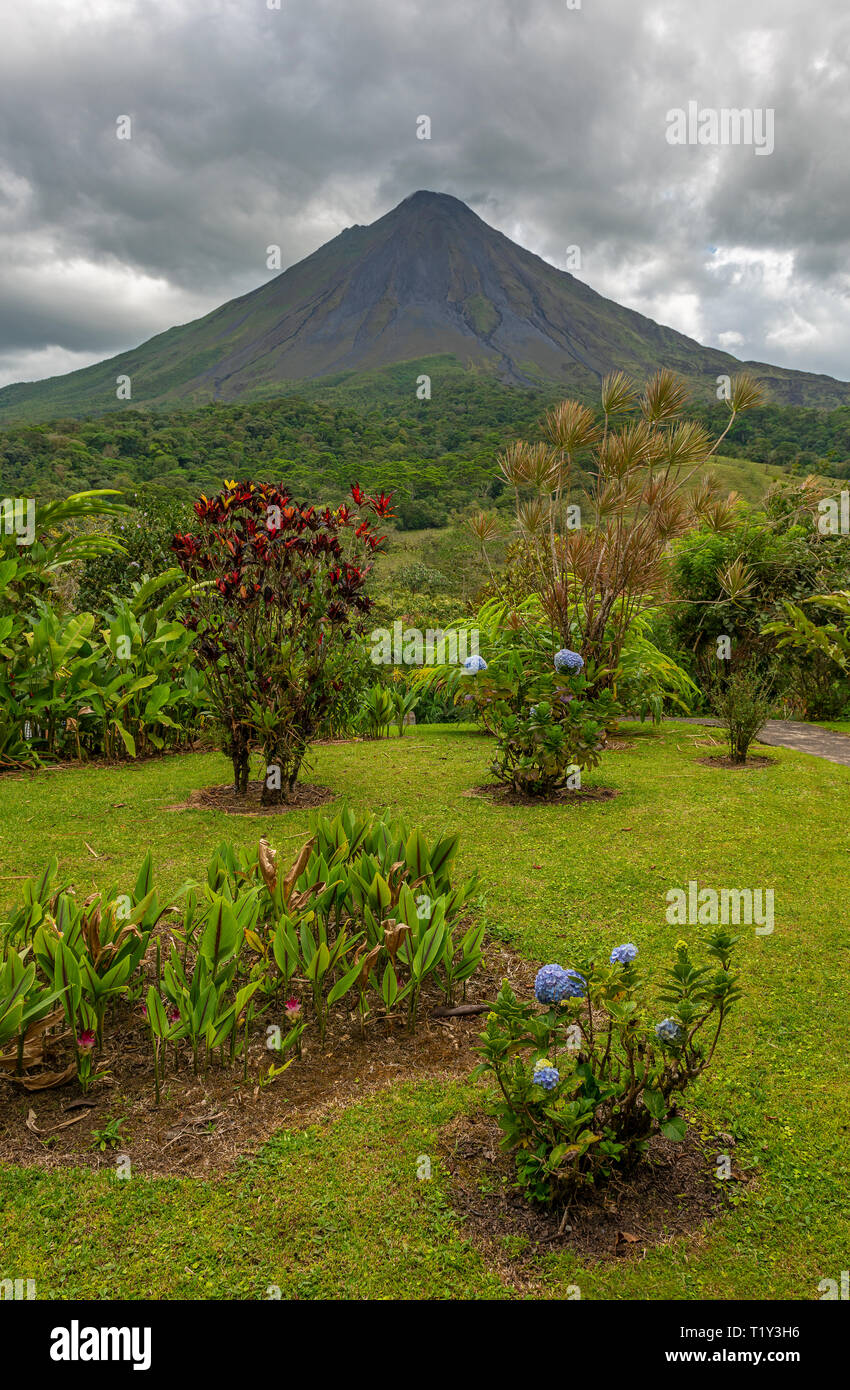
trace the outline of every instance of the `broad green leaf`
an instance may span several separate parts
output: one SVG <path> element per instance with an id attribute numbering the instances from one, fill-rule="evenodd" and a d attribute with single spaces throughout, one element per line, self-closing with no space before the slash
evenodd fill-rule
<path id="1" fill-rule="evenodd" d="M 168 1030 L 168 1022 L 166 1012 L 160 996 L 152 984 L 148 990 L 146 1000 L 148 1023 L 154 1033 L 160 1037 L 164 1037 Z"/>
<path id="2" fill-rule="evenodd" d="M 136 746 L 135 741 L 132 735 L 118 719 L 113 719 L 112 724 L 119 734 L 127 752 L 134 758 L 136 757 Z"/>
<path id="3" fill-rule="evenodd" d="M 411 833 L 405 846 L 405 859 L 409 870 L 414 880 L 427 876 L 431 870 L 430 863 L 424 841 L 419 831 L 415 828 Z"/>
<path id="4" fill-rule="evenodd" d="M 333 1005 L 351 989 L 359 976 L 361 969 L 361 964 L 358 960 L 349 972 L 336 982 L 329 992 L 327 998 L 327 1003 L 329 1007 Z"/>
<path id="5" fill-rule="evenodd" d="M 687 1129 L 686 1122 L 682 1116 L 675 1115 L 662 1123 L 660 1127 L 662 1133 L 669 1141 L 678 1142 L 684 1139 Z"/>

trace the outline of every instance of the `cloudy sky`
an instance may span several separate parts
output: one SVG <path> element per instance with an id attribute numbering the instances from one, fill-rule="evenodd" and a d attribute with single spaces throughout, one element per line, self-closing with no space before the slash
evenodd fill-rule
<path id="1" fill-rule="evenodd" d="M 581 277 L 600 292 L 703 341 L 742 356 L 850 378 L 850 14 L 842 0 L 479 0 L 278 0 L 196 0 L 0 0 L 0 385 L 64 372 L 121 351 L 172 325 L 187 321 L 267 280 L 266 247 L 279 243 L 285 268 L 352 223 L 369 223 L 419 187 L 452 193 L 513 239 L 563 268 L 568 244 L 581 247 Z M 751 146 L 670 145 L 667 114 L 694 101 L 700 108 L 774 110 L 774 153 L 759 156 Z M 431 140 L 415 138 L 420 115 L 431 117 Z M 127 115 L 132 139 L 118 140 L 118 120 Z"/>

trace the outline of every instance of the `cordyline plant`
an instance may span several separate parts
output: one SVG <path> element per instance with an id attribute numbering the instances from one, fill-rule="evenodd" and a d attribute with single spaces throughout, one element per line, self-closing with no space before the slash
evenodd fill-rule
<path id="1" fill-rule="evenodd" d="M 736 938 L 718 927 L 705 940 L 706 963 L 695 963 L 685 942 L 678 942 L 658 1000 L 668 1016 L 649 1000 L 647 986 L 636 963 L 638 950 L 631 942 L 614 948 L 608 961 L 589 960 L 570 970 L 553 963 L 540 968 L 535 981 L 535 1001 L 518 1000 L 506 981 L 490 1011 L 480 1045 L 484 1060 L 477 1073 L 494 1076 L 499 1089 L 492 1105 L 504 1134 L 503 1147 L 516 1153 L 518 1185 L 530 1199 L 543 1203 L 571 1197 L 579 1186 L 609 1178 L 616 1169 L 626 1170 L 644 1154 L 654 1134 L 675 1142 L 685 1138 L 686 1123 L 679 1110 L 684 1092 L 711 1062 L 725 1021 L 740 992 L 732 963 Z"/>
<path id="2" fill-rule="evenodd" d="M 373 519 L 392 517 L 389 495 L 366 496 L 357 484 L 351 487 L 352 504 L 324 510 L 297 504 L 283 487 L 268 483 L 229 482 L 215 498 L 201 497 L 194 507 L 200 525 L 199 534 L 175 535 L 172 547 L 182 568 L 197 584 L 185 623 L 195 635 L 195 651 L 205 670 L 213 706 L 224 732 L 237 794 L 247 793 L 250 749 L 260 747 L 266 767 L 262 798 L 266 805 L 290 799 L 307 751 L 341 691 L 352 641 L 363 632 L 372 601 L 366 592 L 367 580 L 383 539 L 373 527 Z"/>
<path id="3" fill-rule="evenodd" d="M 697 477 L 739 415 L 762 402 L 761 386 L 746 374 L 730 381 L 728 425 L 714 443 L 701 425 L 681 417 L 688 399 L 685 386 L 669 371 L 658 371 L 640 394 L 621 372 L 605 378 L 602 386 L 601 417 L 576 400 L 563 401 L 545 416 L 543 443 L 514 443 L 499 456 L 500 471 L 515 491 L 517 524 L 528 589 L 538 592 L 549 620 L 565 646 L 575 646 L 597 673 L 597 690 L 615 682 L 621 648 L 633 619 L 662 587 L 667 544 L 699 520 L 721 531 L 732 523 L 736 494 L 721 500 L 708 476 Z M 481 517 L 471 527 L 482 546 Z M 584 488 L 578 517 L 575 507 L 579 486 Z"/>

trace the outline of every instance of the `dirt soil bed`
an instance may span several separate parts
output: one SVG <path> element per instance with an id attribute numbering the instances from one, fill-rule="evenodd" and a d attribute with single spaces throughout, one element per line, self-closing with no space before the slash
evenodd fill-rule
<path id="1" fill-rule="evenodd" d="M 732 1136 L 724 1135 L 706 1150 L 691 1130 L 681 1143 L 672 1143 L 659 1136 L 652 1140 L 646 1158 L 628 1177 L 612 1179 L 606 1186 L 582 1189 L 571 1204 L 567 1229 L 559 1236 L 564 1206 L 547 1209 L 531 1205 L 515 1188 L 514 1158 L 499 1148 L 501 1132 L 494 1118 L 482 1114 L 457 1116 L 441 1134 L 441 1161 L 451 1176 L 450 1203 L 465 1220 L 467 1233 L 490 1261 L 530 1273 L 539 1256 L 567 1247 L 584 1260 L 611 1260 L 640 1255 L 649 1248 L 696 1231 L 724 1207 L 726 1183 L 747 1181 L 732 1161 L 732 1177 L 721 1181 L 716 1176 L 715 1153 L 732 1153 Z"/>
<path id="2" fill-rule="evenodd" d="M 513 788 L 494 783 L 488 783 L 473 788 L 460 794 L 466 797 L 479 797 L 489 799 L 496 804 L 516 806 L 533 806 L 557 804 L 566 805 L 577 805 L 587 802 L 607 801 L 621 794 L 617 789 L 605 787 L 592 787 L 575 790 L 565 788 L 546 796 L 532 796 L 517 792 Z"/>
<path id="3" fill-rule="evenodd" d="M 261 1086 L 259 1080 L 277 1056 L 266 1048 L 266 1026 L 281 1021 L 274 1006 L 254 1024 L 250 1037 L 247 1080 L 243 1080 L 242 1058 L 229 1070 L 212 1061 L 206 1077 L 194 1076 L 190 1053 L 184 1049 L 179 1070 L 174 1073 L 171 1048 L 159 1109 L 155 1105 L 153 1061 L 149 1030 L 139 1006 L 123 1006 L 105 1032 L 108 1075 L 83 1096 L 74 1078 L 54 1089 L 26 1094 L 0 1075 L 0 1162 L 47 1168 L 115 1166 L 117 1155 L 127 1154 L 135 1171 L 152 1175 L 207 1176 L 228 1170 L 241 1155 L 252 1153 L 278 1129 L 304 1126 L 329 1111 L 346 1107 L 372 1091 L 403 1082 L 427 1077 L 468 1075 L 480 1059 L 474 1048 L 482 1027 L 481 1015 L 432 1019 L 430 1010 L 445 1006 L 445 997 L 436 985 L 423 994 L 417 1031 L 411 1038 L 401 1020 L 388 1027 L 383 1020 L 368 1021 L 363 1042 L 357 1015 L 338 1010 L 331 1014 L 324 1049 L 312 1025 L 303 1035 L 303 1055 L 272 1083 Z M 484 965 L 469 984 L 467 1003 L 493 999 L 505 977 L 519 993 L 531 994 L 535 966 L 495 943 L 486 948 Z M 108 1120 L 124 1118 L 123 1137 L 115 1149 L 94 1149 L 93 1130 L 103 1130 Z M 67 1059 L 66 1051 L 44 1059 L 47 1067 L 57 1070 Z M 295 984 L 296 995 L 304 997 L 305 989 Z"/>
<path id="4" fill-rule="evenodd" d="M 227 814 L 263 816 L 285 813 L 292 810 L 318 807 L 336 799 L 338 794 L 331 789 L 317 784 L 298 783 L 288 802 L 264 806 L 260 800 L 264 784 L 260 780 L 248 784 L 246 795 L 241 797 L 235 795 L 232 784 L 219 785 L 193 791 L 186 802 L 165 809 L 172 810 L 203 809 L 220 811 Z"/>
<path id="5" fill-rule="evenodd" d="M 768 756 L 757 754 L 749 754 L 745 763 L 736 762 L 729 755 L 718 755 L 698 758 L 697 760 L 700 764 L 711 767 L 738 770 L 756 770 L 769 766 L 776 766 L 777 760 Z"/>

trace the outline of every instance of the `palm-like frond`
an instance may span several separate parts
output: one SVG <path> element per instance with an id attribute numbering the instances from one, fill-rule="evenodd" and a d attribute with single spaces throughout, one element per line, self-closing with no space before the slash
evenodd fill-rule
<path id="1" fill-rule="evenodd" d="M 508 483 L 516 489 L 528 484 L 528 451 L 529 447 L 525 442 L 517 441 L 510 444 L 496 455 L 496 461 L 503 476 Z"/>
<path id="2" fill-rule="evenodd" d="M 467 519 L 468 528 L 479 542 L 483 544 L 500 534 L 501 528 L 498 516 L 493 513 L 486 514 L 480 510 L 477 514 Z"/>
<path id="3" fill-rule="evenodd" d="M 689 398 L 688 390 L 684 383 L 669 370 L 661 369 L 647 382 L 641 402 L 641 412 L 646 420 L 658 424 L 671 421 L 677 417 L 685 407 Z"/>
<path id="4" fill-rule="evenodd" d="M 572 455 L 590 447 L 598 440 L 600 433 L 595 417 L 589 408 L 574 400 L 563 401 L 547 413 L 544 420 L 544 433 L 547 439 L 552 445 L 566 453 Z"/>
<path id="5" fill-rule="evenodd" d="M 124 553 L 124 548 L 117 538 L 75 530 L 80 523 L 105 517 L 117 517 L 130 511 L 126 505 L 113 500 L 122 494 L 116 489 L 96 489 L 73 494 L 62 500 L 35 502 L 35 539 L 33 545 L 27 548 L 26 560 L 29 568 L 38 567 L 45 572 L 52 572 L 71 563 L 109 553 Z M 17 543 L 14 535 L 0 535 L 0 554 L 14 552 Z"/>
<path id="6" fill-rule="evenodd" d="M 766 399 L 765 389 L 761 383 L 749 373 L 742 373 L 732 379 L 728 405 L 736 414 L 763 405 Z"/>
<path id="7" fill-rule="evenodd" d="M 634 409 L 640 397 L 634 385 L 623 372 L 616 372 L 605 377 L 602 384 L 601 397 L 603 410 L 606 416 L 613 417 L 625 414 Z"/>

